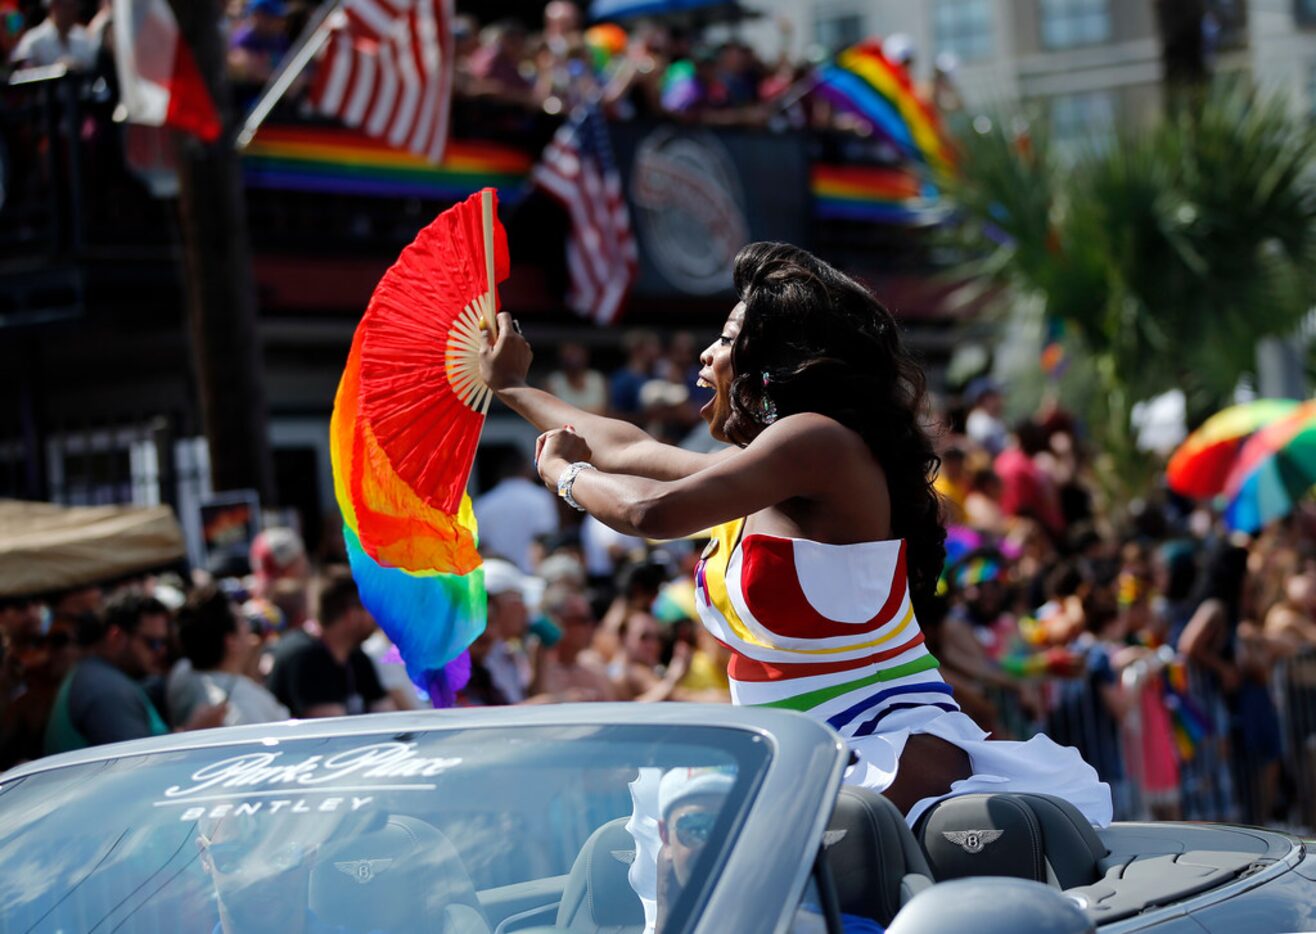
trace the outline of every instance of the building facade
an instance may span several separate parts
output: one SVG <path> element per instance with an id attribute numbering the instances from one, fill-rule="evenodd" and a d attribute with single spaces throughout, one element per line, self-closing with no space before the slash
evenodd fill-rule
<path id="1" fill-rule="evenodd" d="M 745 27 L 746 37 L 772 55 L 781 45 L 773 21 L 782 16 L 797 24 L 792 37 L 796 55 L 822 55 L 865 38 L 903 33 L 913 41 L 916 77 L 928 80 L 937 55 L 950 52 L 958 59 L 955 81 L 969 111 L 978 112 L 1021 104 L 1050 118 L 1054 137 L 1061 146 L 1098 142 L 1121 126 L 1136 126 L 1155 117 L 1161 108 L 1163 72 L 1157 6 L 1176 0 L 813 0 L 754 0 L 751 5 L 770 15 Z M 1316 0 L 1208 0 L 1204 37 L 1215 71 L 1249 70 L 1264 87 L 1285 92 L 1297 111 L 1316 114 Z"/>

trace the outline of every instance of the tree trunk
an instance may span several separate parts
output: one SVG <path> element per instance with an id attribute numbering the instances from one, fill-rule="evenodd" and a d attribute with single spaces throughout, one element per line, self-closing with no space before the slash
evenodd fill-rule
<path id="1" fill-rule="evenodd" d="M 1205 0 L 1155 0 L 1155 10 L 1161 42 L 1165 84 L 1170 97 L 1194 97 L 1208 80 L 1209 72 L 1203 26 L 1207 10 Z"/>
<path id="2" fill-rule="evenodd" d="M 267 436 L 266 409 L 256 317 L 256 302 L 239 160 L 232 142 L 235 133 L 225 72 L 225 45 L 220 27 L 223 15 L 222 0 L 172 0 L 182 36 L 192 50 L 220 113 L 224 131 L 212 146 L 179 133 L 180 206 L 185 252 L 186 295 L 193 358 L 204 426 L 209 448 L 212 481 L 215 490 L 255 489 L 266 505 L 274 494 L 272 460 Z"/>

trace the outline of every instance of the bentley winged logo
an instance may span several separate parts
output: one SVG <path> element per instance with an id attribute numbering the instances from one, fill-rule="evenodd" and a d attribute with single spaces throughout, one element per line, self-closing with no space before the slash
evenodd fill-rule
<path id="1" fill-rule="evenodd" d="M 823 848 L 830 848 L 838 843 L 846 836 L 848 831 L 843 828 L 838 830 L 829 830 L 824 832 L 823 839 Z"/>
<path id="2" fill-rule="evenodd" d="M 388 869 L 392 865 L 393 859 L 363 859 L 359 860 L 339 861 L 333 863 L 336 869 L 363 885 L 371 882 L 374 878 Z"/>
<path id="3" fill-rule="evenodd" d="M 610 851 L 612 858 L 617 861 L 626 865 L 631 865 L 634 861 L 636 857 L 636 851 L 632 849 L 627 850 L 614 850 Z"/>
<path id="4" fill-rule="evenodd" d="M 975 854 L 980 852 L 988 845 L 994 842 L 1001 837 L 1004 831 L 1000 829 L 985 829 L 981 830 L 951 831 L 942 831 L 943 837 L 951 843 L 961 847 L 966 853 Z"/>

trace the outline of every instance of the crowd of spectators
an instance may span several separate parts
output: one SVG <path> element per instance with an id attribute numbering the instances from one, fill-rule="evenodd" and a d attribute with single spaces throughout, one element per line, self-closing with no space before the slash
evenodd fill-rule
<path id="1" fill-rule="evenodd" d="M 980 378 L 935 413 L 942 465 L 937 481 L 948 519 L 947 558 L 938 597 L 917 610 L 928 640 L 963 709 L 996 737 L 1025 738 L 1040 730 L 1078 748 L 1114 789 L 1119 817 L 1224 819 L 1316 825 L 1316 513 L 1301 512 L 1245 540 L 1228 532 L 1209 508 L 1157 491 L 1123 511 L 1106 504 L 1078 420 L 1054 404 L 1008 426 L 1003 387 Z M 0 604 L 0 766 L 56 751 L 172 730 L 427 706 L 427 698 L 408 681 L 399 656 L 362 605 L 350 576 L 332 561 L 313 568 L 295 532 L 270 528 L 256 540 L 247 577 L 188 581 L 174 574 L 135 582 L 114 592 L 94 587 Z M 618 533 L 569 509 L 534 480 L 523 452 L 493 445 L 481 452 L 488 488 L 476 498 L 488 596 L 488 627 L 470 648 L 472 675 L 459 705 L 535 704 L 574 701 L 730 701 L 725 650 L 697 623 L 692 575 L 702 541 L 651 542 Z M 594 371 L 584 347 L 565 345 L 547 384 L 572 387 L 582 405 L 641 423 L 674 440 L 697 437 L 698 388 L 689 385 L 689 335 L 629 334 L 625 362 L 610 376 Z"/>
<path id="2" fill-rule="evenodd" d="M 962 707 L 996 735 L 1026 736 L 1039 729 L 1078 747 L 1115 791 L 1117 815 L 1313 823 L 1312 779 L 1316 774 L 1316 713 L 1310 686 L 1316 669 L 1316 515 L 1303 511 L 1251 538 L 1230 532 L 1209 505 L 1183 500 L 1160 488 L 1121 512 L 1107 505 L 1078 420 L 1052 402 L 1030 417 L 1006 425 L 1004 388 L 985 378 L 973 381 L 940 418 L 943 466 L 936 485 L 944 497 L 949 533 L 941 603 L 920 616 Z"/>
<path id="3" fill-rule="evenodd" d="M 767 59 L 727 27 L 690 31 L 656 20 L 585 25 L 580 7 L 568 0 L 553 0 L 544 6 L 542 23 L 505 19 L 483 23 L 465 12 L 454 17 L 454 94 L 461 100 L 551 115 L 567 114 L 580 104 L 597 104 L 611 120 L 653 117 L 718 125 L 862 127 L 811 95 L 813 64 L 825 51 L 798 49 L 791 20 L 779 17 L 777 53 Z M 0 0 L 0 58 L 14 68 L 60 66 L 114 82 L 111 0 Z M 228 46 L 227 72 L 238 106 L 250 106 L 318 12 L 319 0 L 229 0 L 222 25 Z M 940 107 L 953 111 L 961 106 L 954 84 L 954 56 L 939 56 L 923 93 Z M 916 51 L 906 36 L 896 34 L 885 43 L 890 56 L 914 72 Z M 310 76 L 309 72 L 293 89 L 290 100 L 299 98 Z"/>
<path id="4" fill-rule="evenodd" d="M 61 751 L 178 731 L 305 717 L 324 717 L 419 706 L 423 698 L 408 686 L 401 660 L 362 606 L 350 573 L 333 566 L 313 575 L 298 535 L 276 527 L 259 536 L 252 549 L 252 574 L 242 578 L 184 580 L 177 572 L 107 586 L 88 586 L 44 597 L 0 599 L 0 768 Z"/>

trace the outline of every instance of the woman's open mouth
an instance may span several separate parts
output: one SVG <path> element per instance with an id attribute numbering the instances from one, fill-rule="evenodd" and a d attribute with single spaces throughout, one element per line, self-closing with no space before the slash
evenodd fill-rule
<path id="1" fill-rule="evenodd" d="M 717 398 L 716 386 L 702 372 L 698 378 L 696 384 L 697 388 L 713 390 L 713 394 L 699 410 L 700 416 L 707 420 L 711 414 L 715 406 Z"/>

